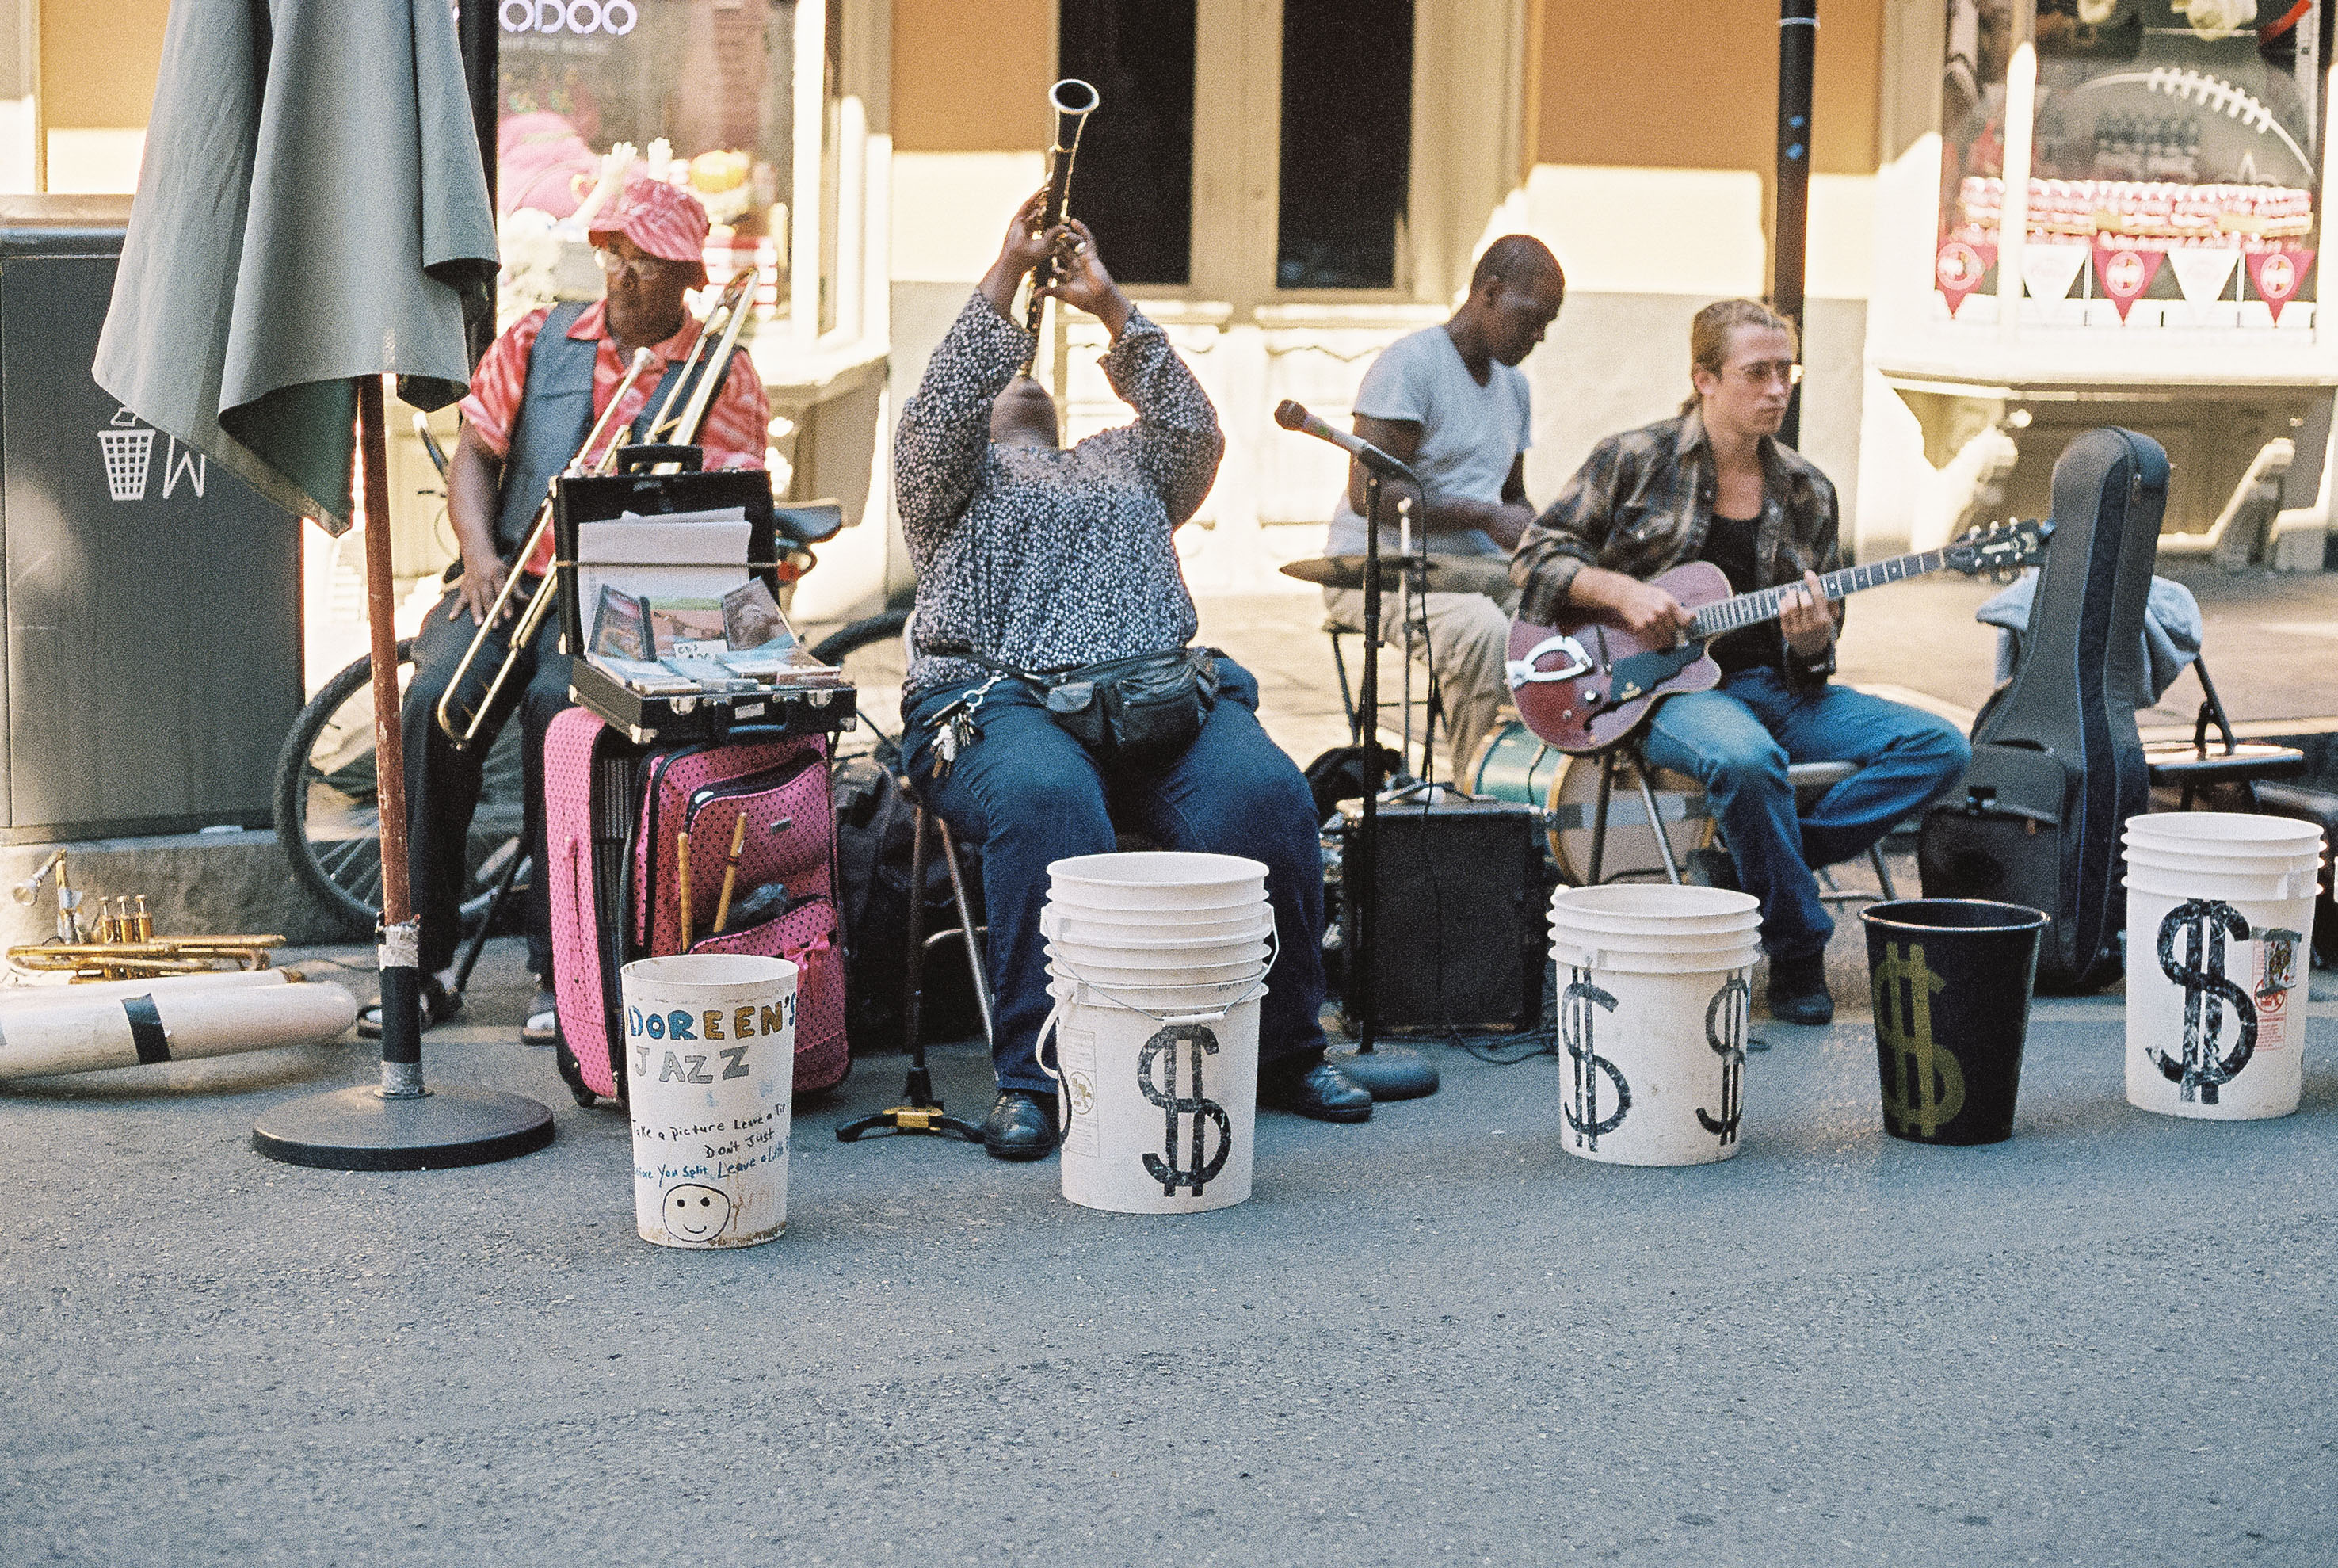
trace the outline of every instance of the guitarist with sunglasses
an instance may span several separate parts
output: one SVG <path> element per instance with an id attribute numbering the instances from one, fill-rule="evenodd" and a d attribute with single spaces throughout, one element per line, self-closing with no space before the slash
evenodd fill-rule
<path id="1" fill-rule="evenodd" d="M 1717 688 L 1671 694 L 1657 704 L 1643 732 L 1645 761 L 1696 779 L 1719 821 L 1742 887 L 1762 901 L 1770 1014 L 1780 1022 L 1822 1025 L 1833 1017 L 1823 958 L 1833 926 L 1812 868 L 1855 858 L 1960 776 L 1970 757 L 1966 740 L 1949 723 L 1923 711 L 1829 683 L 1844 605 L 1828 598 L 1817 574 L 1842 565 L 1834 487 L 1805 456 L 1775 440 L 1800 371 L 1792 325 L 1756 301 L 1734 299 L 1705 307 L 1691 325 L 1692 391 L 1676 417 L 1601 440 L 1551 506 L 1525 532 L 1510 570 L 1522 593 L 1519 621 L 1550 624 L 1592 613 L 1660 648 L 1689 634 L 1693 612 L 1651 578 L 1691 560 L 1717 566 L 1735 594 L 1799 583 L 1782 598 L 1777 616 L 1714 636 L 1707 650 L 1723 671 Z M 1855 760 L 1861 769 L 1799 812 L 1787 773 L 1789 762 Z"/>

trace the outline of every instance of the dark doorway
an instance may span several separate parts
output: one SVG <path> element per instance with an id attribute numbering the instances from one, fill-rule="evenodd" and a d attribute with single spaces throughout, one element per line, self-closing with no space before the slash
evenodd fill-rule
<path id="1" fill-rule="evenodd" d="M 1284 0 L 1277 283 L 1283 289 L 1385 289 L 1396 286 L 1401 232 L 1408 211 L 1414 24 L 1413 0 Z"/>
<path id="2" fill-rule="evenodd" d="M 1068 209 L 1095 232 L 1099 251 L 1116 280 L 1131 285 L 1184 285 L 1191 278 L 1196 0 L 1060 0 L 1059 73 L 1088 82 L 1097 89 L 1102 103 L 1087 122 L 1076 160 Z"/>

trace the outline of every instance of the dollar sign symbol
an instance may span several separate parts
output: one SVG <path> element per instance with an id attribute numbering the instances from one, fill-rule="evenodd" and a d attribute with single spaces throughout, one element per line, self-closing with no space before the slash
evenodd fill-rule
<path id="1" fill-rule="evenodd" d="M 1744 1044 L 1750 1004 L 1750 984 L 1745 975 L 1736 975 L 1714 995 L 1705 1013 L 1705 1030 L 1708 1047 L 1723 1059 L 1720 1115 L 1716 1118 L 1699 1107 L 1696 1113 L 1701 1125 L 1718 1135 L 1723 1148 L 1735 1142 L 1742 1118 L 1743 1074 L 1746 1060 Z"/>
<path id="2" fill-rule="evenodd" d="M 1616 998 L 1591 983 L 1586 970 L 1577 968 L 1561 997 L 1557 1016 L 1563 1044 L 1573 1063 L 1574 1104 L 1561 1103 L 1565 1122 L 1576 1132 L 1579 1148 L 1596 1152 L 1599 1134 L 1615 1131 L 1631 1107 L 1630 1086 L 1614 1063 L 1596 1054 L 1594 1024 L 1597 1010 L 1613 1013 L 1618 1005 Z M 1613 1112 L 1603 1119 L 1598 1112 L 1599 1076 L 1604 1073 L 1614 1085 L 1616 1102 Z"/>
<path id="3" fill-rule="evenodd" d="M 1137 1064 L 1138 1085 L 1147 1100 L 1164 1110 L 1164 1136 L 1163 1155 L 1144 1154 L 1144 1164 L 1150 1176 L 1162 1183 L 1164 1196 L 1174 1195 L 1181 1185 L 1189 1188 L 1191 1196 L 1202 1196 L 1205 1183 L 1218 1174 L 1226 1161 L 1231 1142 L 1230 1121 L 1223 1108 L 1203 1096 L 1203 1063 L 1205 1055 L 1217 1054 L 1220 1046 L 1210 1029 L 1191 1026 L 1164 1028 L 1142 1047 Z M 1178 1094 L 1178 1044 L 1192 1044 L 1191 1096 Z M 1180 1115 L 1191 1116 L 1190 1165 L 1181 1169 L 1176 1161 Z M 1203 1122 L 1213 1122 L 1217 1130 L 1217 1150 L 1205 1162 Z M 1154 1066 L 1166 1058 L 1165 1083 L 1155 1085 Z"/>
<path id="4" fill-rule="evenodd" d="M 2245 987 L 2225 976 L 2225 936 L 2245 942 L 2250 936 L 2249 924 L 2233 906 L 2221 901 L 2195 899 L 2176 906 L 2162 920 L 2157 936 L 2157 956 L 2164 974 L 2186 991 L 2182 1054 L 2179 1061 L 2148 1046 L 2146 1052 L 2166 1078 L 2179 1084 L 2182 1102 L 2216 1104 L 2221 1085 L 2237 1076 L 2253 1056 L 2258 1032 L 2257 1012 Z M 2232 1005 L 2238 1024 L 2237 1036 L 2229 1054 L 2219 1054 L 2218 1044 L 2225 1019 L 2219 997 Z M 2180 929 L 2186 936 L 2185 958 L 2177 963 L 2174 944 Z"/>
<path id="5" fill-rule="evenodd" d="M 1879 1031 L 1887 1065 L 1882 1083 L 1885 1114 L 1896 1132 L 1930 1138 L 1957 1116 L 1964 1104 L 1965 1092 L 1960 1065 L 1954 1055 L 1933 1040 L 1930 1014 L 1930 997 L 1945 988 L 1946 982 L 1928 969 L 1921 944 L 1886 944 L 1884 960 L 1876 967 Z"/>

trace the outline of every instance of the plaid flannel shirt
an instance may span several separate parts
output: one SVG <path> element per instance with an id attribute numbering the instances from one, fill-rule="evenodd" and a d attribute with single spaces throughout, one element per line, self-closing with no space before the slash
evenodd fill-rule
<path id="1" fill-rule="evenodd" d="M 1574 576 L 1587 564 L 1645 580 L 1700 555 L 1713 518 L 1717 467 L 1699 415 L 1691 412 L 1600 440 L 1551 505 L 1528 529 L 1511 561 L 1510 577 L 1522 590 L 1518 617 L 1543 625 L 1559 622 Z M 1836 493 L 1826 476 L 1801 454 L 1764 436 L 1757 447 L 1765 475 L 1765 499 L 1756 539 L 1757 589 L 1798 580 L 1805 569 L 1824 573 L 1842 567 Z M 1795 654 L 1780 635 L 1785 670 L 1801 681 L 1822 680 L 1834 669 L 1832 646 L 1816 661 Z M 1839 630 L 1844 611 L 1839 600 L 1833 607 Z"/>

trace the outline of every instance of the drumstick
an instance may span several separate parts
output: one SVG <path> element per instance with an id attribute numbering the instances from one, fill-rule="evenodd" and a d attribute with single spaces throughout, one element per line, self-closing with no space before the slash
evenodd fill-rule
<path id="1" fill-rule="evenodd" d="M 734 819 L 734 828 L 718 903 L 716 917 L 710 934 L 719 934 L 725 928 L 733 892 L 746 828 L 744 813 L 742 809 Z"/>
<path id="2" fill-rule="evenodd" d="M 689 833 L 685 830 L 677 833 L 677 886 L 680 927 L 680 949 L 686 953 L 692 946 L 693 930 L 692 897 L 689 855 Z"/>

